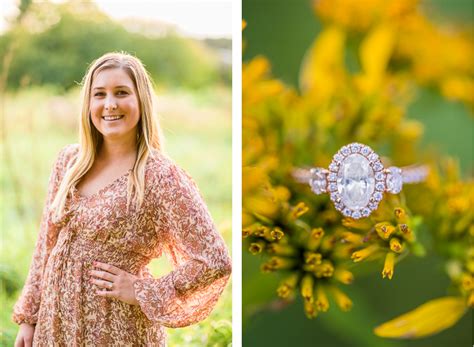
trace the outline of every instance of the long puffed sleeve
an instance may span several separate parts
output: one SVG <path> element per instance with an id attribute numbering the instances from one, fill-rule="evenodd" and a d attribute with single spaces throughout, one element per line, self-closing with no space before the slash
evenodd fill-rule
<path id="1" fill-rule="evenodd" d="M 41 299 L 43 277 L 45 269 L 49 256 L 57 241 L 59 229 L 51 220 L 50 206 L 58 189 L 65 171 L 68 158 L 75 147 L 74 145 L 69 145 L 61 150 L 50 174 L 47 197 L 42 215 L 39 232 L 28 275 L 21 294 L 13 309 L 12 320 L 18 324 L 24 323 L 33 324 L 37 324 L 37 317 L 40 305 Z"/>
<path id="2" fill-rule="evenodd" d="M 175 165 L 171 165 L 166 175 L 161 176 L 155 190 L 157 191 L 155 208 L 157 228 L 160 235 L 165 235 L 164 251 L 173 264 L 174 270 L 161 278 L 144 278 L 137 280 L 134 284 L 136 298 L 143 312 L 152 321 L 168 327 L 181 327 L 193 324 L 207 317 L 215 305 L 229 278 L 231 271 L 231 261 L 224 242 L 216 229 L 205 204 L 196 186 L 190 177 Z"/>

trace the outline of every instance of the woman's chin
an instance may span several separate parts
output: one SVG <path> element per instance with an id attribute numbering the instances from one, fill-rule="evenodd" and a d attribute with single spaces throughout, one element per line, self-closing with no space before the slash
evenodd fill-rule
<path id="1" fill-rule="evenodd" d="M 137 136 L 132 134 L 133 133 L 133 129 L 127 130 L 120 129 L 116 128 L 118 129 L 101 129 L 100 133 L 101 133 L 104 139 L 111 140 L 120 140 L 128 138 L 132 136 Z"/>

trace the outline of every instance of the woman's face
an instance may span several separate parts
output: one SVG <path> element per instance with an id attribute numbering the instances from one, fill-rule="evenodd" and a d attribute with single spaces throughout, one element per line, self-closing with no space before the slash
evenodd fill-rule
<path id="1" fill-rule="evenodd" d="M 140 115 L 138 96 L 133 82 L 129 76 L 123 69 L 117 68 L 112 68 L 99 71 L 93 79 L 91 88 L 90 109 L 92 123 L 95 127 L 105 138 L 112 139 L 118 139 L 135 138 Z"/>

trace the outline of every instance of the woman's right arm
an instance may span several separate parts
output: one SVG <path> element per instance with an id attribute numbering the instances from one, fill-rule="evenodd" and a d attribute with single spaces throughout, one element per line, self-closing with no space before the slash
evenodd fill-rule
<path id="1" fill-rule="evenodd" d="M 48 192 L 42 216 L 39 233 L 29 271 L 26 281 L 21 294 L 13 309 L 12 320 L 21 326 L 19 335 L 23 332 L 29 332 L 34 331 L 34 326 L 37 321 L 37 316 L 40 304 L 42 287 L 42 283 L 44 272 L 50 252 L 56 243 L 59 229 L 50 221 L 49 207 L 53 200 L 58 189 L 65 171 L 67 162 L 72 151 L 72 144 L 61 150 L 55 163 L 49 179 Z"/>

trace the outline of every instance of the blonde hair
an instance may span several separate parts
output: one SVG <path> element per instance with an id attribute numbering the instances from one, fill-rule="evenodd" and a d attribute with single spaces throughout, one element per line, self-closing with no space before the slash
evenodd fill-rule
<path id="1" fill-rule="evenodd" d="M 119 68 L 124 70 L 132 80 L 136 88 L 140 112 L 140 119 L 137 126 L 137 157 L 131 173 L 128 179 L 127 196 L 127 208 L 132 201 L 137 207 L 141 206 L 144 197 L 145 179 L 145 165 L 152 149 L 161 150 L 162 146 L 161 130 L 156 115 L 153 87 L 150 77 L 139 59 L 126 53 L 107 53 L 96 60 L 90 65 L 82 83 L 82 108 L 79 123 L 79 151 L 77 159 L 66 171 L 50 209 L 54 212 L 53 219 L 57 221 L 63 216 L 67 196 L 92 166 L 103 140 L 102 135 L 94 126 L 90 118 L 90 102 L 92 81 L 99 72 L 108 69 Z"/>

